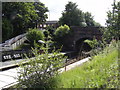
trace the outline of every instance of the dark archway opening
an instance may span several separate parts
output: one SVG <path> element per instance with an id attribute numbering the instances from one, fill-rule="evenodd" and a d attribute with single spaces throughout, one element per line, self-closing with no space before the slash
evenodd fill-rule
<path id="1" fill-rule="evenodd" d="M 85 52 L 89 52 L 92 48 L 88 45 L 90 44 L 85 43 L 84 41 L 88 39 L 88 40 L 92 40 L 92 38 L 82 38 L 78 40 L 77 40 L 75 44 L 75 47 L 76 51 L 80 53 L 80 52 L 84 51 Z"/>

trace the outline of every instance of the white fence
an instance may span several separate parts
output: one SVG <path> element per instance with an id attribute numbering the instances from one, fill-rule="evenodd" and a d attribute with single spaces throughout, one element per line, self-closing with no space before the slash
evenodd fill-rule
<path id="1" fill-rule="evenodd" d="M 15 49 L 16 48 L 22 44 L 26 39 L 27 41 L 26 34 L 22 34 L 20 35 L 19 35 L 13 38 L 6 41 L 5 42 L 5 43 L 0 44 L 0 51 L 9 50 Z"/>

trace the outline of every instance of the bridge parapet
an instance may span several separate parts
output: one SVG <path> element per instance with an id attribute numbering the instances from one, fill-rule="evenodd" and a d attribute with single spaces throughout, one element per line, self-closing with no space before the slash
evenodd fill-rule
<path id="1" fill-rule="evenodd" d="M 102 34 L 100 30 L 102 27 L 79 27 L 79 26 L 71 26 L 71 28 L 74 34 L 74 40 L 77 40 L 78 38 L 82 38 L 82 37 L 90 37 L 90 38 L 96 37 L 96 39 L 100 39 L 101 36 L 102 36 Z M 77 39 L 76 39 L 77 38 Z"/>
<path id="2" fill-rule="evenodd" d="M 78 40 L 83 39 L 89 39 L 87 38 L 91 39 L 96 38 L 97 40 L 101 40 L 102 38 L 102 32 L 99 30 L 103 27 L 82 27 L 76 26 L 72 26 L 70 27 L 72 31 L 72 35 L 70 35 L 66 38 L 66 42 L 68 46 L 68 47 L 73 48 L 75 47 L 75 44 Z"/>

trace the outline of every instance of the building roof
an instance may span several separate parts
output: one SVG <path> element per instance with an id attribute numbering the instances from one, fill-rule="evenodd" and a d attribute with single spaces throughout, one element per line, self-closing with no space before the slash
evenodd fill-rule
<path id="1" fill-rule="evenodd" d="M 46 24 L 54 24 L 59 22 L 56 20 L 52 20 L 54 21 L 46 21 Z"/>

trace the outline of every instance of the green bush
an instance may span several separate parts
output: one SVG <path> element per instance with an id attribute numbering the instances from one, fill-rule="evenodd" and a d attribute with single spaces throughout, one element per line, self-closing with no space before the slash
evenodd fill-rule
<path id="1" fill-rule="evenodd" d="M 69 33 L 70 29 L 68 25 L 66 25 L 58 27 L 56 31 L 55 32 L 55 36 L 59 37 L 63 37 L 62 38 Z"/>
<path id="2" fill-rule="evenodd" d="M 54 39 L 57 44 L 57 46 L 61 47 L 62 45 L 63 47 L 66 46 L 66 42 L 65 42 L 67 35 L 71 34 L 70 33 L 70 29 L 68 25 L 66 25 L 58 27 L 54 34 L 54 36 L 55 34 Z"/>
<path id="3" fill-rule="evenodd" d="M 50 53 L 49 55 L 48 50 L 46 47 L 43 52 L 45 53 L 40 55 L 39 54 L 38 52 L 40 51 L 37 49 L 33 49 L 33 54 L 36 56 L 33 58 L 27 58 L 28 63 L 25 66 L 22 62 L 20 65 L 20 69 L 18 69 L 19 77 L 18 75 L 18 79 L 19 85 L 18 83 L 17 88 L 50 88 L 51 86 L 50 87 L 51 79 L 56 76 L 57 76 L 59 72 L 58 71 L 59 68 L 63 66 L 63 62 L 66 58 L 63 54 L 58 51 L 60 50 L 56 51 L 53 51 L 51 55 Z"/>
<path id="4" fill-rule="evenodd" d="M 97 39 L 89 40 L 88 39 L 87 40 L 84 40 L 85 43 L 87 43 L 93 49 L 90 51 L 90 56 L 92 57 L 93 56 L 97 55 L 101 51 L 101 46 L 100 45 L 101 43 L 98 42 Z M 98 45 L 100 46 L 98 47 Z M 99 48 L 99 49 L 98 49 Z"/>
<path id="5" fill-rule="evenodd" d="M 31 42 L 29 43 L 33 46 L 35 42 L 36 44 L 38 41 L 39 40 L 43 40 L 44 39 L 44 35 L 42 31 L 37 29 L 29 29 L 28 33 L 27 34 L 27 39 Z"/>

